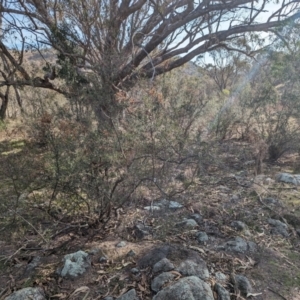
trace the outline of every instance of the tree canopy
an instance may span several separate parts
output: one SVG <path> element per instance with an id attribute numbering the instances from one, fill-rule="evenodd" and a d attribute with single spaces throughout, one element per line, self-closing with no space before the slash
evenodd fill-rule
<path id="1" fill-rule="evenodd" d="M 257 49 L 251 48 L 251 40 L 258 37 L 257 33 L 271 31 L 290 22 L 297 20 L 300 15 L 300 0 L 273 1 L 269 0 L 196 0 L 80 0 L 1 0 L 0 5 L 2 28 L 0 44 L 0 53 L 2 61 L 0 86 L 17 86 L 28 85 L 51 89 L 64 93 L 67 92 L 54 86 L 49 80 L 33 77 L 23 65 L 23 52 L 27 49 L 35 49 L 39 51 L 46 46 L 56 50 L 60 65 L 59 77 L 72 79 L 80 77 L 88 81 L 86 74 L 91 72 L 101 86 L 110 86 L 114 90 L 132 86 L 138 77 L 153 78 L 180 66 L 202 54 L 222 48 L 231 51 L 238 51 L 248 55 L 253 55 Z M 14 55 L 11 51 L 14 46 L 18 51 Z"/>

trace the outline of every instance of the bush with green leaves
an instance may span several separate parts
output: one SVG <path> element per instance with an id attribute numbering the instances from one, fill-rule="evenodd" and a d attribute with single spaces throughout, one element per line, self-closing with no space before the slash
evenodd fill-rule
<path id="1" fill-rule="evenodd" d="M 142 189 L 150 190 L 151 200 L 162 198 L 172 199 L 193 184 L 193 180 L 199 173 L 200 159 L 204 145 L 201 141 L 201 127 L 208 125 L 202 122 L 209 109 L 208 104 L 211 94 L 209 86 L 198 76 L 181 77 L 171 73 L 152 82 L 141 80 L 138 86 L 128 92 L 120 91 L 117 95 L 118 106 L 114 117 L 104 118 L 102 122 L 86 109 L 79 118 L 72 105 L 78 100 L 69 98 L 69 104 L 49 106 L 46 110 L 41 110 L 40 116 L 32 123 L 37 140 L 43 154 L 45 181 L 39 184 L 46 188 L 44 207 L 51 213 L 58 210 L 69 216 L 89 216 L 90 221 L 106 223 L 110 219 L 112 210 L 142 200 Z M 86 99 L 82 93 L 78 94 L 81 100 L 100 97 L 96 88 L 91 87 Z M 188 170 L 184 180 L 176 180 L 176 175 Z M 89 101 L 85 106 L 88 110 Z"/>
<path id="2" fill-rule="evenodd" d="M 275 161 L 288 151 L 294 151 L 298 149 L 300 140 L 299 138 L 300 130 L 299 122 L 300 116 L 300 107 L 298 99 L 300 92 L 300 81 L 296 71 L 299 67 L 300 61 L 300 52 L 291 53 L 283 52 L 272 52 L 268 53 L 263 61 L 258 72 L 245 88 L 240 96 L 240 102 L 244 125 L 244 135 L 254 128 L 261 140 L 265 141 L 268 146 L 268 157 L 271 161 Z"/>

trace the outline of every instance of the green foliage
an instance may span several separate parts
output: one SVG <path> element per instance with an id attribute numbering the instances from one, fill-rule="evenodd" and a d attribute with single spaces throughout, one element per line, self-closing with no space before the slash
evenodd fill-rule
<path id="1" fill-rule="evenodd" d="M 79 99 L 70 99 L 69 105 L 54 105 L 42 110 L 31 126 L 32 138 L 43 152 L 44 173 L 46 181 L 40 183 L 44 188 L 43 198 L 45 208 L 53 217 L 59 211 L 65 215 L 74 217 L 89 215 L 92 221 L 105 223 L 109 220 L 112 210 L 141 199 L 143 190 L 147 189 L 155 199 L 162 197 L 169 199 L 187 190 L 193 183 L 194 178 L 199 174 L 199 159 L 203 146 L 199 137 L 199 129 L 203 126 L 201 120 L 208 110 L 208 102 L 212 93 L 209 85 L 202 79 L 190 76 L 180 77 L 175 73 L 166 75 L 153 83 L 140 81 L 137 87 L 127 92 L 116 93 L 115 98 L 120 112 L 113 118 L 103 118 L 102 122 L 88 109 L 89 97 L 99 97 L 97 87 L 90 87 L 90 94 L 78 94 L 83 110 L 74 111 L 74 105 Z M 186 169 L 190 171 L 183 182 L 174 179 L 178 174 Z"/>
<path id="2" fill-rule="evenodd" d="M 6 130 L 7 126 L 5 121 L 4 120 L 0 120 L 0 132 Z"/>
<path id="3" fill-rule="evenodd" d="M 234 102 L 227 101 L 229 105 L 225 104 L 218 115 L 214 124 L 214 129 L 217 135 L 222 139 L 232 136 L 243 138 L 256 144 L 258 149 L 263 144 L 267 145 L 268 149 L 264 157 L 274 161 L 278 159 L 285 153 L 289 151 L 297 151 L 300 141 L 299 137 L 300 131 L 299 121 L 300 117 L 300 108 L 298 99 L 300 92 L 300 83 L 298 74 L 298 70 L 300 65 L 300 53 L 299 49 L 293 53 L 281 51 L 277 52 L 271 51 L 260 57 L 260 64 L 255 68 L 256 72 L 252 79 L 243 85 L 240 94 L 233 97 Z M 256 149 L 254 153 L 262 155 L 261 150 Z"/>

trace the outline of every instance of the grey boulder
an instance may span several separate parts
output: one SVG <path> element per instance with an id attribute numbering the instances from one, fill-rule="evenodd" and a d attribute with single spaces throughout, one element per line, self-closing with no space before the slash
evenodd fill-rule
<path id="1" fill-rule="evenodd" d="M 231 251 L 239 253 L 253 252 L 257 251 L 257 245 L 253 242 L 244 240 L 244 239 L 240 237 L 236 237 L 236 238 L 227 242 L 222 246 L 220 246 L 217 248 L 223 250 L 227 251 Z"/>
<path id="2" fill-rule="evenodd" d="M 151 288 L 154 292 L 158 292 L 165 284 L 169 282 L 173 279 L 174 279 L 175 275 L 170 272 L 163 272 L 152 280 L 151 284 Z"/>
<path id="3" fill-rule="evenodd" d="M 275 179 L 279 182 L 290 183 L 295 185 L 299 185 L 300 183 L 300 175 L 294 175 L 287 173 L 280 173 L 276 175 Z"/>
<path id="4" fill-rule="evenodd" d="M 138 297 L 135 289 L 132 289 L 130 290 L 116 299 L 117 300 L 139 300 L 139 298 Z"/>
<path id="5" fill-rule="evenodd" d="M 204 280 L 205 280 L 209 278 L 209 272 L 204 261 L 199 258 L 197 262 L 190 260 L 186 260 L 181 263 L 177 269 L 178 272 L 185 276 L 196 276 Z"/>
<path id="6" fill-rule="evenodd" d="M 218 283 L 216 283 L 214 287 L 214 290 L 217 294 L 217 300 L 230 300 L 230 294 L 223 286 Z"/>
<path id="7" fill-rule="evenodd" d="M 88 253 L 87 253 L 83 251 L 77 251 L 77 252 L 70 254 L 64 256 L 64 265 L 60 273 L 61 277 L 76 277 L 86 272 L 87 270 L 91 265 L 90 257 L 89 257 Z"/>
<path id="8" fill-rule="evenodd" d="M 166 258 L 164 258 L 162 259 L 156 263 L 153 267 L 153 272 L 155 273 L 162 272 L 160 271 L 166 272 L 170 271 L 174 269 L 174 267 L 173 263 L 172 263 Z"/>
<path id="9" fill-rule="evenodd" d="M 205 282 L 199 278 L 195 276 L 189 276 L 178 280 L 175 284 L 165 288 L 159 292 L 153 298 L 153 300 L 165 300 L 169 299 L 176 300 L 214 300 L 213 294 L 209 285 Z"/>

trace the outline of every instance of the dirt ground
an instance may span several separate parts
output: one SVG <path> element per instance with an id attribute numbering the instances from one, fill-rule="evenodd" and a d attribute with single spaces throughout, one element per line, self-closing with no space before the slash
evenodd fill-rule
<path id="1" fill-rule="evenodd" d="M 205 178 L 199 178 L 188 192 L 175 199 L 185 207 L 175 212 L 148 212 L 142 208 L 148 204 L 146 200 L 124 207 L 105 227 L 85 228 L 79 220 L 70 222 L 66 219 L 55 218 L 42 210 L 38 200 L 38 192 L 34 195 L 24 195 L 22 189 L 22 185 L 18 186 L 18 179 L 24 176 L 23 185 L 43 175 L 39 173 L 39 150 L 34 149 L 24 138 L 22 131 L 15 128 L 1 131 L 0 142 L 0 182 L 2 213 L 0 213 L 0 299 L 3 299 L 13 291 L 24 287 L 41 286 L 45 291 L 49 299 L 101 299 L 107 295 L 119 296 L 131 288 L 135 288 L 142 299 L 152 299 L 153 294 L 150 289 L 152 275 L 149 270 L 143 270 L 142 278 L 134 278 L 129 270 L 135 267 L 139 258 L 155 246 L 167 243 L 198 250 L 199 254 L 207 263 L 209 270 L 220 271 L 226 274 L 234 272 L 245 274 L 254 287 L 253 299 L 272 300 L 282 299 L 293 300 L 300 300 L 300 237 L 296 230 L 300 228 L 300 194 L 298 188 L 287 184 L 277 183 L 274 179 L 277 172 L 292 172 L 292 167 L 298 158 L 294 155 L 288 155 L 275 164 L 265 163 L 263 174 L 256 178 L 251 167 L 243 165 L 221 173 L 213 168 Z M 61 264 L 64 255 L 79 250 L 83 250 L 92 253 L 92 267 L 86 274 L 75 280 L 66 280 L 59 277 L 57 271 Z M 250 239 L 258 244 L 260 250 L 254 256 L 242 255 L 234 255 L 216 251 L 214 246 L 237 235 Z M 195 239 L 195 231 L 175 227 L 176 222 L 192 213 L 200 213 L 204 219 L 204 226 L 197 229 L 205 231 L 214 238 L 212 243 L 200 246 Z M 267 219 L 274 218 L 285 221 L 289 227 L 289 237 L 285 238 L 281 236 L 271 234 Z M 133 233 L 134 225 L 141 222 L 151 228 L 151 234 L 139 241 Z M 230 226 L 233 219 L 245 222 L 249 226 L 250 236 L 235 232 Z M 280 200 L 280 204 L 270 207 L 260 200 L 267 197 L 273 197 Z M 41 260 L 36 268 L 30 269 L 29 265 L 37 256 Z M 23 171 L 22 175 L 13 174 L 16 163 Z M 125 247 L 117 248 L 116 244 L 124 239 L 127 243 Z M 104 263 L 98 262 L 103 255 L 109 259 Z M 234 169 L 237 175 L 246 170 L 246 175 L 232 176 Z M 243 299 L 240 295 L 232 295 L 232 299 Z M 214 284 L 213 275 L 209 283 Z M 22 195 L 30 201 L 22 200 Z M 134 256 L 127 255 L 134 251 Z"/>

